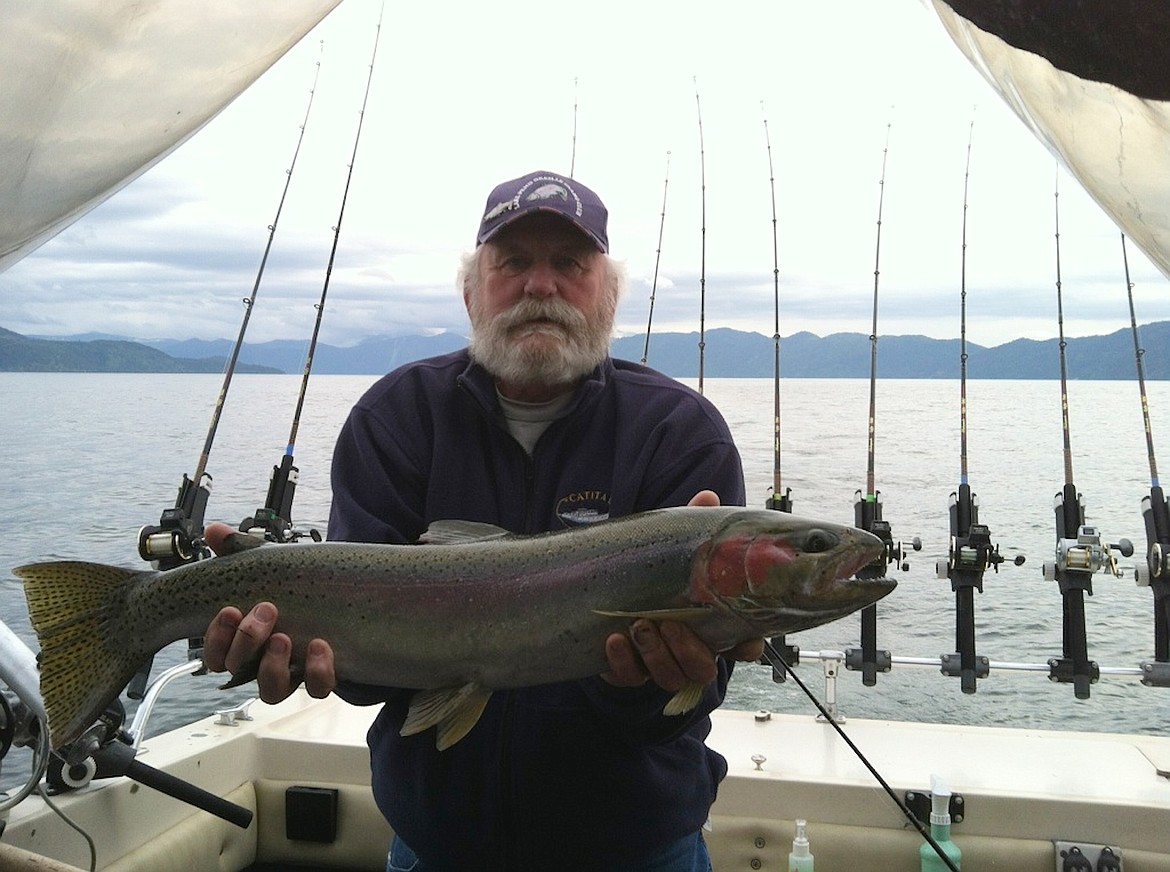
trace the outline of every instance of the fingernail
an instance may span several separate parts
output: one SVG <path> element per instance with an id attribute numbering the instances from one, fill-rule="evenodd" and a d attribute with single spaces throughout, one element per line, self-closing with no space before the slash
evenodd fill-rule
<path id="1" fill-rule="evenodd" d="M 634 643 L 640 648 L 644 648 L 655 643 L 655 628 L 648 622 L 644 621 L 640 621 L 631 626 L 631 632 Z"/>
<path id="2" fill-rule="evenodd" d="M 265 624 L 273 623 L 276 618 L 276 609 L 271 603 L 261 603 L 256 606 L 253 612 L 255 618 Z"/>
<path id="3" fill-rule="evenodd" d="M 277 634 L 269 639 L 267 645 L 268 649 L 271 653 L 283 656 L 288 653 L 290 646 L 289 642 L 281 635 Z"/>

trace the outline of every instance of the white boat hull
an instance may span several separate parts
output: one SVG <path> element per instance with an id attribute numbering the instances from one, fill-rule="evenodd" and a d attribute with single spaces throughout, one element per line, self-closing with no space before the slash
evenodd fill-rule
<path id="1" fill-rule="evenodd" d="M 375 806 L 370 789 L 365 733 L 377 709 L 352 707 L 335 698 L 317 702 L 301 692 L 278 706 L 252 705 L 253 720 L 224 726 L 209 718 L 143 742 L 142 760 L 255 811 L 254 823 L 244 830 L 122 778 L 97 781 L 76 793 L 56 798 L 60 807 L 96 840 L 99 869 L 195 872 L 244 869 L 258 861 L 381 871 L 391 832 Z M 964 817 L 951 831 L 962 851 L 964 871 L 1047 872 L 1056 867 L 1054 840 L 1120 849 L 1126 872 L 1170 872 L 1170 738 L 851 720 L 845 725 L 851 738 L 901 797 L 907 791 L 928 791 L 932 773 L 941 774 L 964 800 Z M 785 864 L 796 818 L 807 819 L 818 870 L 917 870 L 920 839 L 870 774 L 831 727 L 810 716 L 773 715 L 762 721 L 752 712 L 717 711 L 709 743 L 727 757 L 731 770 L 720 790 L 707 837 L 716 870 L 777 869 Z M 88 869 L 89 851 L 82 838 L 34 796 L 11 811 L 3 844 Z M 292 786 L 325 786 L 339 790 L 337 839 L 329 845 L 288 839 L 285 830 L 284 792 Z"/>

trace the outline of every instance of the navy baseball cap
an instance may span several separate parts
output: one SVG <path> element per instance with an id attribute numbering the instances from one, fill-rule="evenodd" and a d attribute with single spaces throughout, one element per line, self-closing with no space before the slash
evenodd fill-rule
<path id="1" fill-rule="evenodd" d="M 545 171 L 537 171 L 499 185 L 489 194 L 477 236 L 477 245 L 487 242 L 503 228 L 523 217 L 538 212 L 547 212 L 563 217 L 588 236 L 603 253 L 608 253 L 607 226 L 607 209 L 597 195 L 584 185 L 568 177 Z"/>

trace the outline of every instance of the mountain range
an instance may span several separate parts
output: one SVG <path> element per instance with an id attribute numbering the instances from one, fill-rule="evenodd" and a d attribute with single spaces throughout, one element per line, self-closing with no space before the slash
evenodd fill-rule
<path id="1" fill-rule="evenodd" d="M 222 372 L 234 344 L 229 340 L 147 340 L 98 334 L 48 338 L 25 336 L 0 328 L 0 371 L 143 372 Z M 312 372 L 320 374 L 382 374 L 406 362 L 464 347 L 466 337 L 444 331 L 433 335 L 375 336 L 346 347 L 317 343 Z M 782 377 L 868 378 L 873 344 L 866 333 L 842 333 L 821 337 L 805 331 L 780 339 L 780 369 Z M 1016 339 L 995 347 L 967 343 L 967 376 L 974 379 L 1051 379 L 1060 377 L 1059 340 Z M 884 378 L 958 378 L 961 349 L 959 339 L 940 340 L 918 335 L 877 337 L 877 376 Z M 704 333 L 703 368 L 705 377 L 773 377 L 776 344 L 771 336 L 718 327 Z M 1136 378 L 1133 331 L 1124 328 L 1111 334 L 1067 339 L 1068 378 L 1120 380 Z M 647 354 L 647 364 L 673 377 L 697 377 L 699 365 L 699 333 L 652 333 Z M 302 373 L 308 344 L 300 341 L 279 340 L 243 345 L 236 364 L 239 372 Z M 1140 327 L 1146 379 L 1170 379 L 1170 320 Z M 647 344 L 644 335 L 615 338 L 611 352 L 617 357 L 640 361 Z"/>

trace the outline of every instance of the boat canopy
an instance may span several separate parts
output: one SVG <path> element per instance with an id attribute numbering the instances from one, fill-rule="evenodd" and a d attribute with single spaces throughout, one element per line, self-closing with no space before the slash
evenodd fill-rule
<path id="1" fill-rule="evenodd" d="M 329 12 L 341 0 L 129 0 L 42 0 L 6 4 L 0 35 L 0 56 L 7 61 L 0 103 L 0 270 L 32 251 L 163 158 L 215 116 Z M 1170 278 L 1170 40 L 1170 4 L 1139 0 L 921 0 L 937 16 L 945 32 L 1017 114 L 1133 241 Z"/>
<path id="2" fill-rule="evenodd" d="M 151 0 L 39 0 L 31 3 L 4 3 L 0 46 L 5 68 L 0 96 L 0 270 L 19 260 L 161 160 L 218 114 L 338 4 L 337 0 Z"/>
<path id="3" fill-rule="evenodd" d="M 947 34 L 995 90 L 1137 246 L 1170 279 L 1170 40 L 1170 4 L 1141 0 L 923 0 L 937 14 Z"/>

